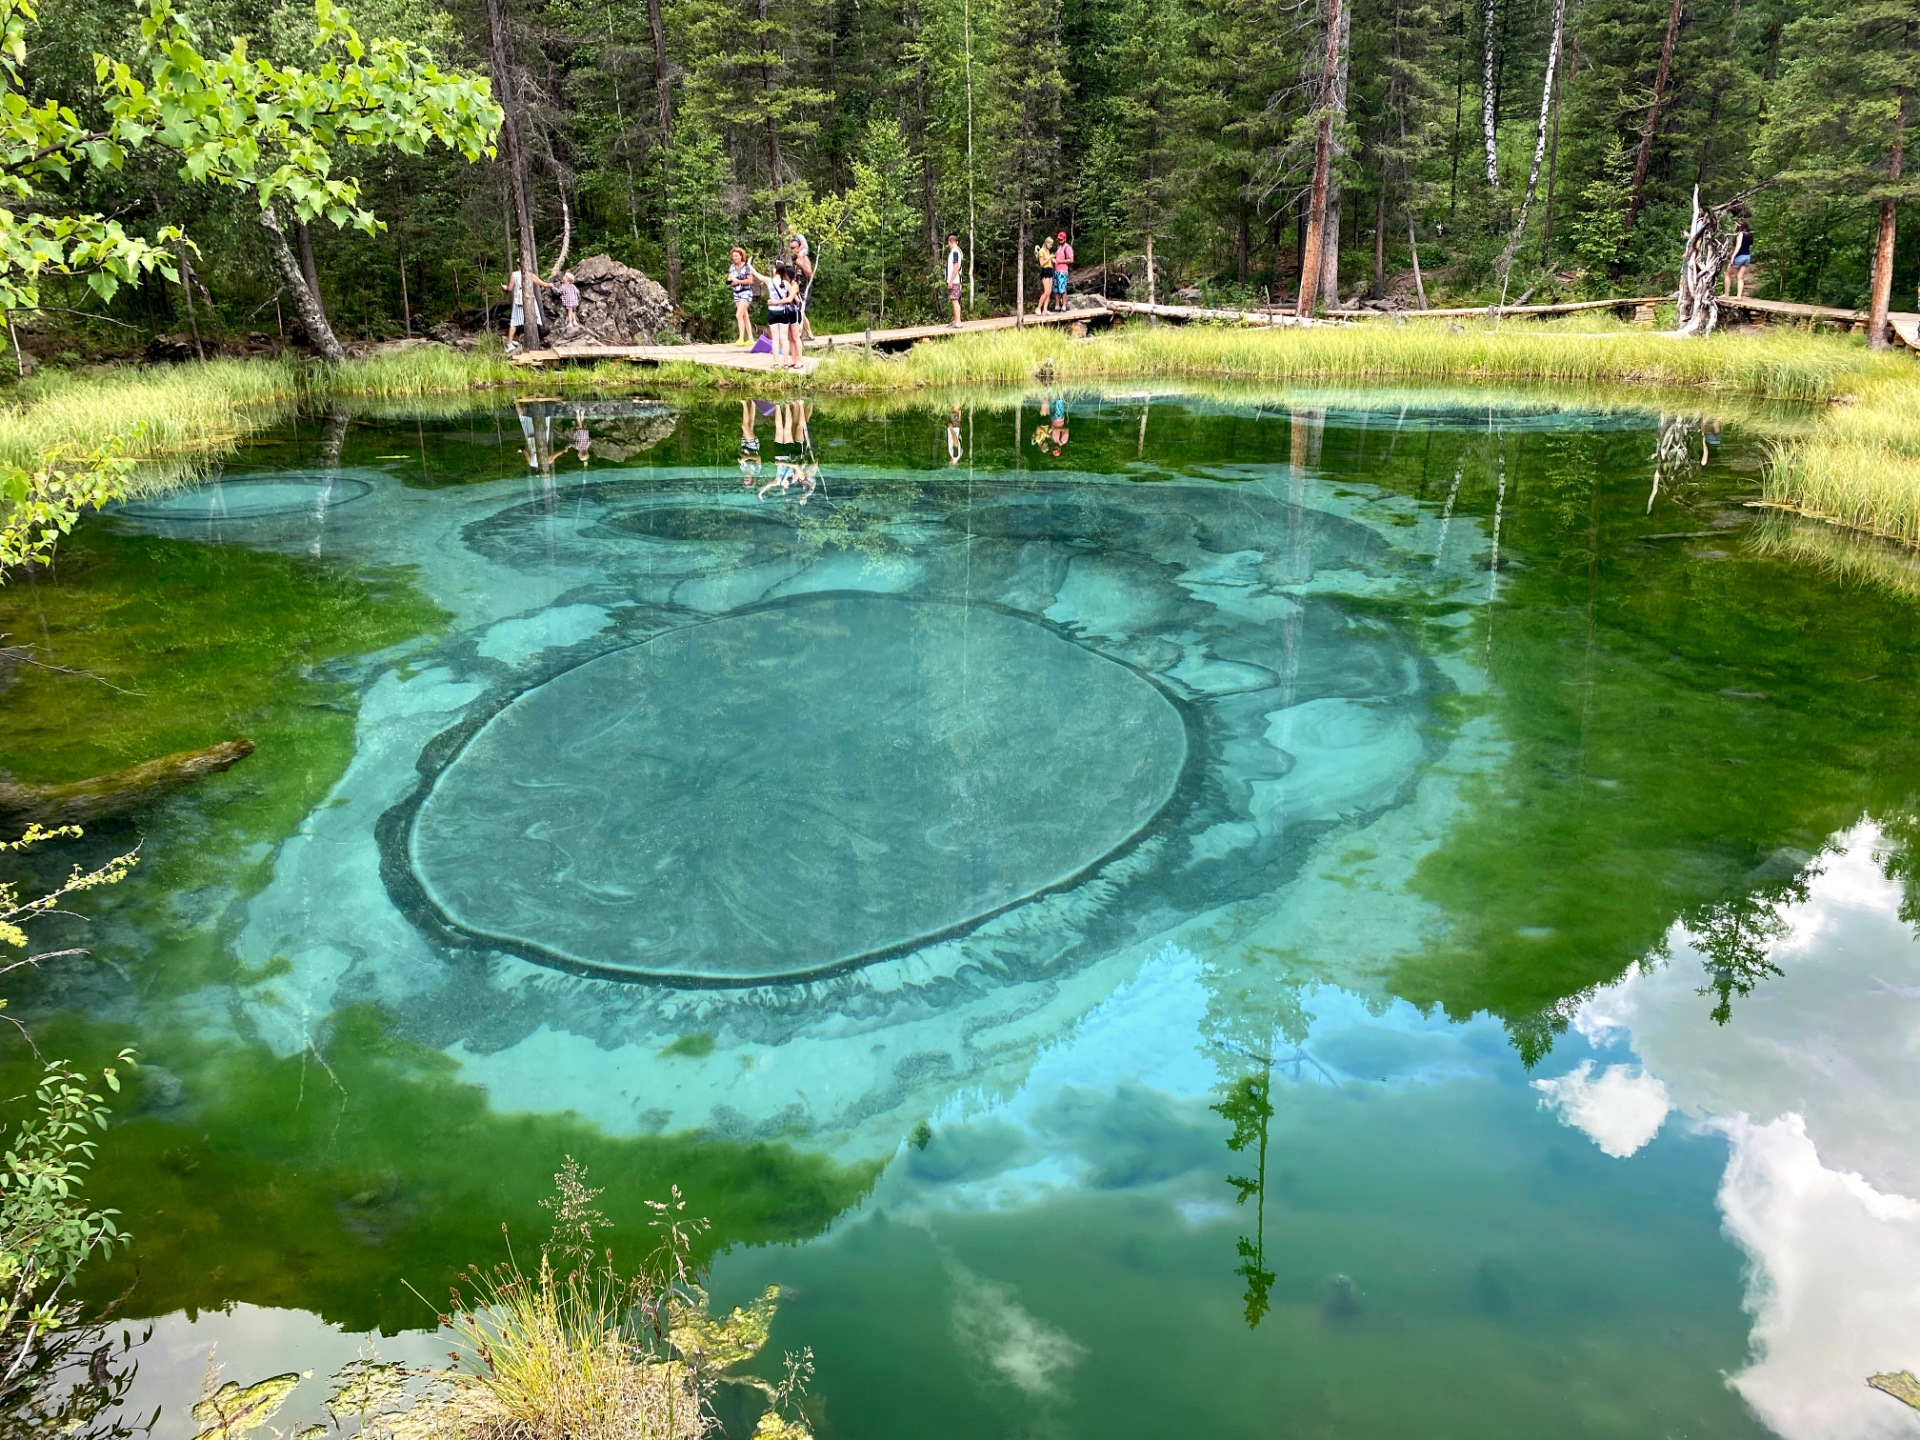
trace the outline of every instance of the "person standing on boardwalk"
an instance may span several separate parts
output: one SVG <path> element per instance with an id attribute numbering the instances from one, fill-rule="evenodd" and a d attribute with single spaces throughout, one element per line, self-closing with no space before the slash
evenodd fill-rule
<path id="1" fill-rule="evenodd" d="M 815 264 L 807 237 L 803 232 L 795 230 L 789 238 L 789 250 L 792 263 L 799 277 L 801 286 L 796 304 L 799 316 L 800 333 L 811 338 L 812 332 L 806 312 L 815 273 Z"/>
<path id="2" fill-rule="evenodd" d="M 1748 281 L 1752 259 L 1753 236 L 1749 216 L 1741 213 L 1735 249 L 1726 275 L 1725 290 L 1728 298 L 1744 298 Z"/>
<path id="3" fill-rule="evenodd" d="M 1057 236 L 1058 242 L 1054 250 L 1053 291 L 1057 308 L 1064 308 L 1064 298 L 1068 293 L 1071 266 L 1075 257 L 1075 253 L 1066 233 L 1063 229 Z"/>
<path id="4" fill-rule="evenodd" d="M 567 271 L 562 275 L 560 284 L 555 289 L 556 296 L 563 310 L 564 332 L 570 334 L 580 329 L 579 311 L 580 295 L 573 272 Z"/>
<path id="5" fill-rule="evenodd" d="M 742 247 L 734 246 L 730 251 L 730 264 L 727 277 L 734 305 L 736 320 L 736 343 L 750 347 L 754 342 L 751 307 L 756 276 L 748 255 Z"/>
<path id="6" fill-rule="evenodd" d="M 950 234 L 947 238 L 946 267 L 946 280 L 947 294 L 952 310 L 952 327 L 958 329 L 962 324 L 961 294 L 964 257 L 957 234 Z"/>
<path id="7" fill-rule="evenodd" d="M 773 276 L 757 276 L 767 284 L 769 301 L 768 321 L 776 367 L 800 368 L 801 285 L 796 267 L 784 260 L 776 263 Z"/>
<path id="8" fill-rule="evenodd" d="M 1054 259 L 1053 242 L 1052 237 L 1043 237 L 1042 243 L 1035 248 L 1035 253 L 1040 281 L 1040 293 L 1034 314 L 1039 315 L 1047 313 L 1050 305 L 1051 289 L 1049 278 L 1053 270 Z"/>
<path id="9" fill-rule="evenodd" d="M 526 305 L 530 305 L 536 324 L 544 319 L 538 303 L 538 288 L 553 288 L 535 272 L 516 269 L 500 288 L 511 293 L 510 321 L 506 337 L 506 353 L 511 354 L 519 348 L 515 335 L 525 322 Z"/>

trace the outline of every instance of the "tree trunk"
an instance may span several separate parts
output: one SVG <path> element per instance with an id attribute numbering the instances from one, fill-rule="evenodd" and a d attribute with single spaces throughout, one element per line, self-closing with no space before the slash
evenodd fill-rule
<path id="1" fill-rule="evenodd" d="M 1339 66 L 1339 46 L 1344 8 L 1343 0 L 1332 0 L 1327 20 L 1320 101 L 1316 118 L 1314 164 L 1302 256 L 1296 315 L 1311 316 L 1322 275 L 1333 121 L 1332 94 Z"/>
<path id="2" fill-rule="evenodd" d="M 681 266 L 672 161 L 672 107 L 660 0 L 647 0 L 652 42 L 658 125 L 663 163 L 664 239 L 669 301 L 677 305 L 680 291 Z"/>
<path id="3" fill-rule="evenodd" d="M 1374 219 L 1374 243 L 1373 276 L 1370 294 L 1374 300 L 1384 299 L 1386 249 L 1385 230 L 1387 219 L 1387 184 L 1385 170 L 1383 166 Z"/>
<path id="4" fill-rule="evenodd" d="M 1543 236 L 1541 258 L 1543 267 L 1549 263 L 1549 251 L 1552 233 L 1557 167 L 1558 132 L 1562 96 L 1564 88 L 1564 83 L 1556 90 L 1553 107 L 1552 128 L 1548 160 L 1548 183 L 1543 221 Z"/>
<path id="5" fill-rule="evenodd" d="M 1343 189 L 1337 178 L 1339 162 L 1347 155 L 1342 130 L 1346 116 L 1348 91 L 1348 67 L 1352 14 L 1351 3 L 1340 6 L 1337 60 L 1332 95 L 1332 118 L 1327 221 L 1324 225 L 1320 290 L 1322 297 L 1331 309 L 1339 306 L 1339 259 L 1342 229 Z"/>
<path id="6" fill-rule="evenodd" d="M 1021 203 L 1016 254 L 1016 308 L 1017 324 L 1024 328 L 1025 318 L 1024 260 L 1027 248 L 1029 227 L 1027 202 L 1023 196 Z"/>
<path id="7" fill-rule="evenodd" d="M 1330 308 L 1339 308 L 1339 261 L 1343 219 L 1341 208 L 1343 199 L 1342 187 L 1332 181 L 1330 165 L 1330 178 L 1328 187 L 1325 219 L 1323 225 L 1319 289 L 1319 298 Z"/>
<path id="8" fill-rule="evenodd" d="M 510 69 L 500 0 L 486 0 L 493 78 L 504 115 L 502 131 L 519 239 L 523 322 L 527 350 L 541 349 L 542 339 L 538 310 L 538 286 L 533 282 L 539 274 L 527 171 L 519 126 L 519 100 Z"/>
<path id="9" fill-rule="evenodd" d="M 313 343 L 324 359 L 334 363 L 344 363 L 346 355 L 330 326 L 317 297 L 308 287 L 273 208 L 269 206 L 261 210 L 260 223 L 268 237 L 270 256 L 283 286 L 292 298 L 297 312 Z"/>
<path id="10" fill-rule="evenodd" d="M 1881 203 L 1873 273 L 1868 334 L 1869 348 L 1882 351 L 1890 346 L 1889 317 L 1896 232 L 1897 201 L 1891 195 Z M 1899 88 L 1894 130 L 1889 154 L 1888 183 L 1896 186 L 1902 177 L 1905 133 L 1908 119 L 1909 86 L 1902 84 Z M 1911 53 L 1915 36 L 1916 23 L 1909 21 L 1905 29 L 1904 52 Z"/>
<path id="11" fill-rule="evenodd" d="M 324 299 L 318 279 L 314 250 L 308 225 L 297 218 L 294 222 L 295 242 L 297 246 L 301 272 L 308 288 L 317 303 L 324 309 Z"/>
<path id="12" fill-rule="evenodd" d="M 1489 189 L 1497 192 L 1499 183 L 1497 140 L 1496 51 L 1495 0 L 1484 0 L 1483 21 L 1482 115 L 1485 173 Z"/>
<path id="13" fill-rule="evenodd" d="M 1649 108 L 1643 123 L 1623 233 L 1630 236 L 1642 206 L 1644 186 L 1671 65 L 1683 7 L 1683 0 L 1672 0 L 1671 7 Z"/>
<path id="14" fill-rule="evenodd" d="M 1896 237 L 1897 202 L 1890 196 L 1881 203 L 1876 244 L 1868 329 L 1868 341 L 1870 349 L 1883 350 L 1890 346 L 1889 323 L 1892 272 Z M 1909 87 L 1901 86 L 1900 91 L 1900 116 L 1895 133 L 1889 168 L 1889 182 L 1896 182 L 1901 179 L 1905 115 Z"/>
<path id="15" fill-rule="evenodd" d="M 197 357 L 203 363 L 206 358 L 197 319 L 193 290 L 193 274 L 183 237 L 176 250 L 181 283 L 189 326 Z"/>
<path id="16" fill-rule="evenodd" d="M 403 244 L 396 230 L 395 238 L 403 311 L 403 322 L 405 335 L 412 337 L 410 301 Z"/>
<path id="17" fill-rule="evenodd" d="M 1555 94 L 1555 83 L 1563 41 L 1567 0 L 1555 0 L 1552 24 L 1535 145 L 1523 198 L 1509 241 L 1500 258 L 1503 305 L 1508 277 L 1523 234 L 1529 210 L 1537 191 L 1538 181 L 1547 148 L 1550 118 Z"/>
<path id="18" fill-rule="evenodd" d="M 1408 210 L 1408 225 L 1411 259 L 1419 307 L 1423 312 L 1428 308 L 1417 248 L 1417 241 L 1411 208 Z"/>
<path id="19" fill-rule="evenodd" d="M 1157 303 L 1156 296 L 1156 283 L 1154 253 L 1154 235 L 1150 228 L 1146 237 L 1147 299 L 1150 305 Z"/>
<path id="20" fill-rule="evenodd" d="M 777 229 L 784 235 L 787 229 L 786 207 L 782 190 L 782 157 L 778 133 L 770 109 L 765 113 L 764 124 L 768 143 L 770 178 Z M 759 33 L 757 39 L 764 46 L 770 40 L 768 0 L 758 0 Z M 760 69 L 763 95 L 770 101 L 775 92 L 772 84 L 770 68 L 763 60 Z"/>

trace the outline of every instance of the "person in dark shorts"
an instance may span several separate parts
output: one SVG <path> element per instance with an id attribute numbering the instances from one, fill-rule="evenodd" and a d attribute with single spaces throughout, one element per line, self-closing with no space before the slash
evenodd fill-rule
<path id="1" fill-rule="evenodd" d="M 783 260 L 777 263 L 772 277 L 759 277 L 767 283 L 769 302 L 768 321 L 776 367 L 799 368 L 801 359 L 800 327 L 802 286 L 795 266 Z"/>
<path id="2" fill-rule="evenodd" d="M 1753 237 L 1749 215 L 1742 212 L 1739 216 L 1740 229 L 1737 236 L 1735 250 L 1727 273 L 1725 294 L 1733 298 L 1743 298 L 1746 292 L 1752 260 Z"/>

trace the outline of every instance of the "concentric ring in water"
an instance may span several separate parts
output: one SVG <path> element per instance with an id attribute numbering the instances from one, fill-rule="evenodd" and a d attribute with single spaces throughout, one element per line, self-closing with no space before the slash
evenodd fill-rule
<path id="1" fill-rule="evenodd" d="M 544 963 L 607 976 L 696 985 L 745 985 L 814 978 L 908 951 L 1085 875 L 1133 840 L 1174 795 L 1189 750 L 1183 715 L 1154 682 L 1043 624 L 997 608 L 838 592 L 740 612 L 603 654 L 524 692 L 484 723 L 436 778 L 413 819 L 409 859 L 427 899 L 454 928 Z"/>
<path id="2" fill-rule="evenodd" d="M 319 515 L 367 495 L 373 487 L 366 480 L 330 472 L 286 472 L 257 478 L 227 478 L 157 496 L 142 498 L 118 507 L 118 513 L 134 519 L 171 522 L 237 521 L 300 515 Z"/>

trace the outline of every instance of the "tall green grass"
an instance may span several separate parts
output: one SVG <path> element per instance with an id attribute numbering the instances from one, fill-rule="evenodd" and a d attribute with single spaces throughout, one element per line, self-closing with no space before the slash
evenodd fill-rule
<path id="1" fill-rule="evenodd" d="M 1187 378 L 1250 382 L 1334 381 L 1510 382 L 1572 386 L 1628 385 L 1808 401 L 1843 393 L 1879 372 L 1882 363 L 1855 340 L 1787 332 L 1684 340 L 1659 332 L 1611 327 L 1580 329 L 1508 321 L 1500 328 L 1420 322 L 1277 330 L 1130 323 L 1116 333 L 1076 341 L 1054 329 L 971 333 L 919 346 L 896 360 L 853 354 L 828 358 L 812 381 L 831 388 L 922 388 L 977 382 L 1011 384 L 1047 374 L 1062 382 L 1099 382 L 1131 378 Z"/>
<path id="2" fill-rule="evenodd" d="M 1766 501 L 1781 508 L 1912 546 L 1920 546 L 1920 380 L 1911 358 L 1902 356 L 1891 363 L 1897 368 L 1859 387 L 1849 403 L 1830 407 L 1808 438 L 1776 445 L 1763 490 Z"/>

